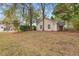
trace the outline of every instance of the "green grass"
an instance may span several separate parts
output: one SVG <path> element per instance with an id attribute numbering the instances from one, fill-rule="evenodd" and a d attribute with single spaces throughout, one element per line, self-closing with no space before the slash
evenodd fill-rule
<path id="1" fill-rule="evenodd" d="M 75 33 L 74 31 L 74 33 L 64 32 L 35 32 L 33 31 L 31 32 L 27 31 L 29 32 L 15 33 L 0 33 L 0 55 L 2 56 L 6 56 L 4 55 L 9 56 L 15 56 L 19 55 L 23 56 L 21 55 L 28 56 L 26 55 L 34 56 L 32 55 L 37 56 L 41 56 L 39 55 L 45 56 L 43 55 L 47 56 L 46 55 L 50 56 L 57 55 L 55 56 L 60 55 L 79 55 L 79 33 Z"/>

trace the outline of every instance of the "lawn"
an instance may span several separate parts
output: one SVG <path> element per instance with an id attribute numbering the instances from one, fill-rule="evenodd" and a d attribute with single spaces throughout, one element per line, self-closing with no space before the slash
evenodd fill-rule
<path id="1" fill-rule="evenodd" d="M 79 33 L 73 32 L 36 32 L 32 31 L 30 32 L 29 30 L 28 32 L 14 33 L 0 33 L 0 55 L 3 56 L 1 55 L 5 56 L 3 55 L 9 56 L 7 55 L 14 56 L 20 55 L 23 56 L 28 56 L 26 55 L 35 56 L 41 56 L 39 55 L 46 56 L 58 56 L 62 55 L 60 56 L 65 55 L 63 56 L 68 55 L 79 55 Z"/>

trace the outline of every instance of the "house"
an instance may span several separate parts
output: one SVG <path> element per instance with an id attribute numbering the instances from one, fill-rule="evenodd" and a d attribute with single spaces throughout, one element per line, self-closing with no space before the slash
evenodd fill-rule
<path id="1" fill-rule="evenodd" d="M 0 32 L 4 31 L 5 26 L 2 24 L 0 24 Z"/>
<path id="2" fill-rule="evenodd" d="M 57 22 L 54 20 L 50 20 L 52 19 L 45 18 L 44 21 L 44 31 L 57 31 Z M 37 26 L 36 30 L 38 31 L 42 31 L 43 29 L 43 20 L 41 18 L 40 21 L 37 22 Z"/>
<path id="3" fill-rule="evenodd" d="M 14 32 L 15 30 L 13 25 L 11 24 L 5 25 L 7 24 L 0 23 L 0 32 Z"/>

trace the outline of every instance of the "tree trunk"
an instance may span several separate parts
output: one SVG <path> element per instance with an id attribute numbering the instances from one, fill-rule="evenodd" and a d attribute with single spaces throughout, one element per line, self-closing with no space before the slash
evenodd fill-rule
<path id="1" fill-rule="evenodd" d="M 22 18 L 23 16 L 23 22 L 25 20 L 24 17 L 24 10 L 25 8 L 23 6 L 23 13 Z"/>
<path id="2" fill-rule="evenodd" d="M 29 3 L 29 12 L 30 24 L 30 31 L 32 31 L 32 5 L 33 4 Z"/>
<path id="3" fill-rule="evenodd" d="M 44 9 L 43 11 L 43 32 L 44 30 Z"/>
<path id="4" fill-rule="evenodd" d="M 67 30 L 69 30 L 69 21 L 67 21 Z"/>
<path id="5" fill-rule="evenodd" d="M 42 10 L 42 14 L 43 18 L 42 17 L 43 21 L 43 30 L 41 31 L 44 31 L 44 25 L 45 13 L 44 15 L 45 11 L 45 4 L 43 3 L 41 3 Z"/>

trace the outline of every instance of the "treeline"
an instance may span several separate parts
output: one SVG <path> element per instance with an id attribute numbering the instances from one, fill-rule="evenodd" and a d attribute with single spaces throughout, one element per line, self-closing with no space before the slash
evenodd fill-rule
<path id="1" fill-rule="evenodd" d="M 54 10 L 54 14 L 56 17 L 54 18 L 62 20 L 66 23 L 64 24 L 67 24 L 67 29 L 70 29 L 71 27 L 68 26 L 72 25 L 73 29 L 72 27 L 72 30 L 74 29 L 75 30 L 79 30 L 79 4 L 77 3 L 62 3 L 64 4 L 61 3 L 59 4 L 57 4 Z"/>
<path id="2" fill-rule="evenodd" d="M 53 10 L 53 8 L 55 4 L 51 4 L 39 3 L 35 4 L 31 3 L 21 3 L 17 4 L 19 3 L 13 3 L 15 4 L 11 4 L 8 9 L 5 9 L 4 12 L 5 19 L 4 17 L 3 23 L 4 23 L 8 24 L 13 23 L 16 29 L 18 30 L 19 26 L 19 22 L 22 20 L 23 21 L 27 21 L 24 23 L 29 24 L 29 29 L 31 32 L 32 28 L 32 21 L 33 19 L 37 20 L 41 18 L 43 21 L 43 32 L 44 30 L 44 18 L 48 15 L 46 14 L 48 9 L 47 9 L 48 7 L 51 11 L 50 7 L 51 9 L 51 7 L 48 6 L 52 6 L 52 12 Z M 8 8 L 8 5 L 6 4 L 5 5 L 7 5 Z M 4 5 L 4 4 L 3 4 L 3 5 Z"/>
<path id="3" fill-rule="evenodd" d="M 5 10 L 4 8 L 4 13 L 5 19 L 4 17 L 3 23 L 4 23 L 8 24 L 13 23 L 13 24 L 17 31 L 18 29 L 19 31 L 19 26 L 21 21 L 27 21 L 24 23 L 29 24 L 29 29 L 31 32 L 32 28 L 32 20 L 35 19 L 37 20 L 41 18 L 43 21 L 43 32 L 44 30 L 44 18 L 48 16 L 47 13 L 52 12 L 50 13 L 52 14 L 51 19 L 53 19 L 59 21 L 61 20 L 64 21 L 67 26 L 66 26 L 68 31 L 68 28 L 69 30 L 71 26 L 74 30 L 79 30 L 79 4 L 73 3 L 62 3 L 64 4 L 60 3 L 59 4 L 45 3 L 35 3 L 37 4 L 29 3 L 16 3 L 12 4 L 0 4 L 3 5 L 7 6 Z M 47 11 L 48 9 L 48 12 Z"/>

